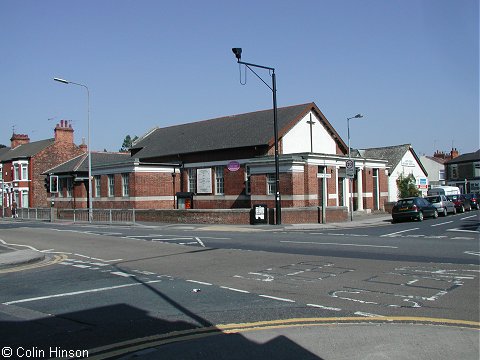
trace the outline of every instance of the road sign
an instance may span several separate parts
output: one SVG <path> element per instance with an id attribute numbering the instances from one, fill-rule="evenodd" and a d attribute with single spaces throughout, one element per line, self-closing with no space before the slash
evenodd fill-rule
<path id="1" fill-rule="evenodd" d="M 353 160 L 349 159 L 346 162 L 346 176 L 349 178 L 354 178 L 355 172 L 355 164 Z"/>

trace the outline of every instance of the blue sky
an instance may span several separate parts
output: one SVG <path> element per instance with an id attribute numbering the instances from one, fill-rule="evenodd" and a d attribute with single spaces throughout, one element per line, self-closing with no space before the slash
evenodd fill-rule
<path id="1" fill-rule="evenodd" d="M 31 0 L 0 0 L 0 116 L 2 124 L 0 144 L 9 145 L 13 125 L 16 133 L 27 133 L 33 141 L 53 137 L 53 128 L 62 118 L 73 121 L 76 143 L 86 136 L 86 93 L 83 88 L 54 82 L 52 77 L 59 77 L 88 85 L 91 96 L 91 136 L 92 150 L 118 151 L 127 134 L 140 136 L 155 126 L 165 126 L 272 108 L 271 91 L 251 74 L 247 74 L 247 85 L 241 86 L 239 80 L 239 67 L 230 48 L 243 47 L 243 61 L 274 67 L 277 75 L 277 98 L 279 107 L 314 101 L 343 138 L 347 141 L 347 118 L 361 112 L 365 118 L 350 120 L 351 147 L 365 148 L 411 143 L 418 154 L 432 155 L 435 150 L 449 151 L 453 145 L 462 153 L 476 151 L 479 147 L 479 0 L 357 0 L 237 1 L 85 0 L 81 1 Z M 259 72 L 269 82 L 268 73 Z"/>

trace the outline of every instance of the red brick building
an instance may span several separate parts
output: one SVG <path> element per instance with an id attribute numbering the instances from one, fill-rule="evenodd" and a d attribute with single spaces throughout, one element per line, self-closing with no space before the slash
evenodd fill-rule
<path id="1" fill-rule="evenodd" d="M 46 170 L 55 166 L 71 158 L 84 152 L 85 150 L 74 144 L 74 131 L 71 125 L 66 120 L 62 120 L 54 129 L 55 138 L 31 142 L 28 135 L 22 134 L 13 134 L 11 138 L 11 147 L 2 149 L 0 153 L 0 165 L 1 175 L 0 179 L 3 183 L 3 193 L 2 199 L 4 208 L 10 208 L 13 201 L 17 203 L 18 207 L 48 207 L 47 192 L 45 188 L 45 176 L 41 174 Z"/>
<path id="2" fill-rule="evenodd" d="M 193 201 L 186 204 L 195 209 L 221 209 L 250 208 L 256 204 L 265 204 L 270 208 L 274 208 L 275 196 L 275 177 L 273 123 L 273 110 L 267 110 L 163 128 L 155 128 L 136 141 L 131 150 L 131 155 L 92 153 L 93 195 L 93 208 L 173 209 L 177 207 L 179 194 L 190 193 Z M 354 196 L 354 210 L 382 210 L 388 195 L 387 177 L 386 173 L 387 161 L 362 157 L 355 158 L 355 176 L 352 190 L 346 174 L 347 146 L 330 123 L 314 103 L 278 108 L 280 184 L 281 202 L 282 208 L 304 208 L 316 211 L 320 208 L 349 207 L 350 192 Z M 61 207 L 86 207 L 87 201 L 84 182 L 74 180 L 86 178 L 87 169 L 86 156 L 83 155 L 47 172 L 58 175 L 63 185 L 58 202 Z M 66 193 L 66 187 L 70 180 L 74 185 L 73 192 Z"/>

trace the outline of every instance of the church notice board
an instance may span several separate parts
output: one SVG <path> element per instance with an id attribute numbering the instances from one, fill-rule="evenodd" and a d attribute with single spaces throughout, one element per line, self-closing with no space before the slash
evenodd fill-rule
<path id="1" fill-rule="evenodd" d="M 201 169 L 197 169 L 197 193 L 202 194 L 211 194 L 212 192 L 212 169 L 210 168 L 205 168 Z"/>

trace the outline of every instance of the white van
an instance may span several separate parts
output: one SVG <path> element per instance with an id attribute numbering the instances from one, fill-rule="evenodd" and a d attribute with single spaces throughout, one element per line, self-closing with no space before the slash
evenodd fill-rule
<path id="1" fill-rule="evenodd" d="M 458 187 L 452 186 L 440 186 L 438 187 L 432 188 L 427 191 L 427 195 L 429 196 L 434 195 L 455 195 L 460 194 L 460 190 Z"/>

